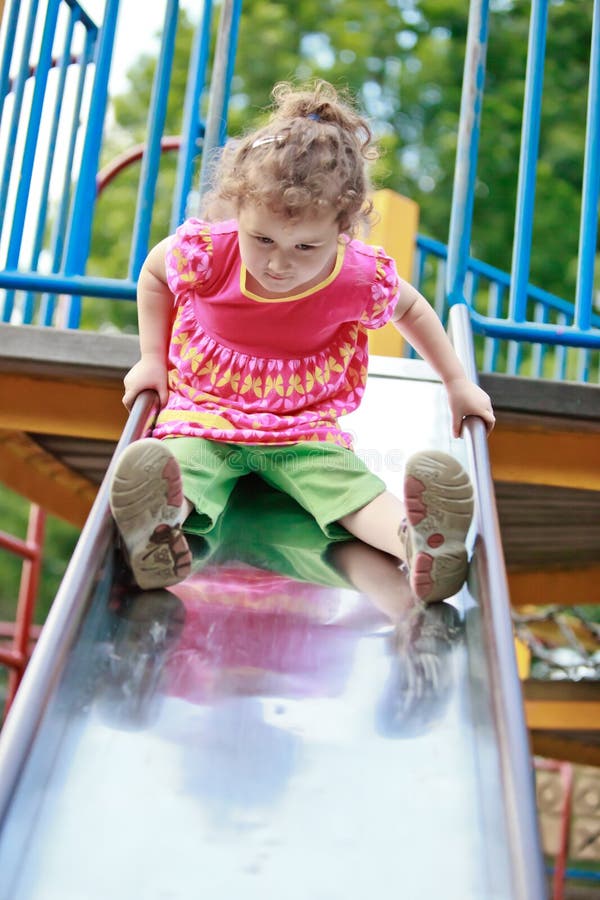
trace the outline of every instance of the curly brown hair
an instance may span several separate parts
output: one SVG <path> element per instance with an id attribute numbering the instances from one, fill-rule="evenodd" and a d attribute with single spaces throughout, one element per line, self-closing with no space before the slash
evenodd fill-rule
<path id="1" fill-rule="evenodd" d="M 339 231 L 354 235 L 361 224 L 370 224 L 373 208 L 369 196 L 371 188 L 368 163 L 378 156 L 369 125 L 356 111 L 348 98 L 343 98 L 333 86 L 322 80 L 300 89 L 288 83 L 277 84 L 273 90 L 274 110 L 266 125 L 226 145 L 215 166 L 212 190 L 205 202 L 206 215 L 225 208 L 237 212 L 245 202 L 260 203 L 277 214 L 297 218 L 309 210 L 316 213 L 320 209 L 335 209 Z"/>

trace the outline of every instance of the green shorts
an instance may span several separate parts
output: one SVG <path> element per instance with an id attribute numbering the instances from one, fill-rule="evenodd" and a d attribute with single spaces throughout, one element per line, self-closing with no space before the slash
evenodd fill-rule
<path id="1" fill-rule="evenodd" d="M 341 518 L 363 507 L 387 489 L 385 483 L 368 469 L 362 460 L 351 451 L 333 444 L 306 442 L 289 445 L 234 444 L 197 438 L 180 437 L 164 439 L 181 466 L 184 493 L 197 510 L 186 520 L 186 529 L 198 534 L 205 534 L 211 530 L 223 512 L 238 479 L 253 472 L 270 485 L 290 496 L 314 517 L 320 528 L 328 538 L 335 539 L 348 534 L 337 522 Z"/>
<path id="2" fill-rule="evenodd" d="M 193 556 L 193 571 L 197 573 L 209 565 L 227 564 L 232 561 L 243 562 L 256 568 L 278 573 L 298 581 L 333 587 L 354 588 L 345 575 L 335 564 L 335 546 L 353 538 L 345 529 L 339 527 L 339 534 L 332 538 L 326 536 L 311 515 L 289 496 L 273 488 L 255 475 L 248 475 L 235 485 L 224 511 L 210 532 L 198 535 L 194 526 L 194 513 L 189 517 L 184 526 Z"/>

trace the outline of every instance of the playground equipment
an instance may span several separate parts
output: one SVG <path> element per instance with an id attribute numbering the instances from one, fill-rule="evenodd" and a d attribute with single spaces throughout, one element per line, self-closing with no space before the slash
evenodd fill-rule
<path id="1" fill-rule="evenodd" d="M 392 672 L 397 661 L 384 647 L 390 633 L 370 618 L 368 598 L 329 590 L 315 610 L 324 618 L 332 605 L 355 662 L 344 670 L 353 678 L 333 692 L 325 709 L 344 738 L 340 749 L 306 690 L 289 694 L 297 669 L 268 670 L 258 688 L 234 678 L 225 658 L 216 658 L 213 677 L 228 684 L 225 705 L 210 696 L 200 713 L 161 688 L 167 649 L 151 635 L 177 632 L 178 611 L 164 602 L 140 624 L 138 604 L 119 596 L 118 560 L 112 547 L 103 476 L 117 441 L 120 449 L 146 429 L 153 397 L 142 397 L 129 421 L 120 404 L 122 374 L 136 358 L 136 339 L 77 332 L 82 296 L 131 299 L 148 243 L 161 152 L 175 148 L 163 129 L 179 4 L 168 0 L 152 96 L 127 278 L 102 280 L 84 274 L 99 176 L 99 158 L 119 0 L 109 0 L 98 27 L 75 0 L 51 0 L 39 25 L 37 4 L 13 3 L 5 9 L 2 78 L 3 122 L 8 122 L 1 181 L 3 323 L 0 329 L 1 440 L 0 475 L 26 496 L 86 527 L 0 739 L 0 869 L 10 900 L 66 883 L 67 861 L 59 851 L 76 836 L 109 835 L 111 811 L 124 802 L 123 831 L 113 830 L 113 882 L 94 862 L 94 843 L 79 842 L 81 866 L 71 871 L 75 891 L 151 896 L 150 889 L 184 892 L 196 873 L 199 834 L 203 835 L 201 868 L 225 896 L 255 889 L 359 897 L 374 886 L 364 873 L 342 862 L 363 855 L 383 897 L 396 883 L 388 864 L 397 858 L 397 833 L 416 863 L 410 875 L 413 897 L 448 893 L 453 872 L 457 896 L 535 898 L 545 896 L 527 734 L 515 661 L 503 548 L 507 551 L 511 599 L 542 602 L 567 593 L 574 603 L 598 598 L 597 545 L 582 552 L 580 536 L 590 531 L 598 487 L 597 388 L 589 384 L 597 370 L 600 341 L 590 282 L 596 238 L 599 49 L 598 2 L 592 41 L 589 109 L 577 297 L 573 304 L 528 285 L 528 260 L 547 3 L 533 3 L 513 271 L 509 276 L 468 257 L 487 34 L 488 3 L 474 0 L 471 9 L 449 246 L 404 233 L 398 252 L 415 250 L 416 281 L 436 281 L 436 303 L 470 372 L 477 379 L 472 330 L 482 344 L 486 386 L 495 399 L 499 425 L 488 447 L 481 422 L 468 423 L 463 452 L 478 489 L 477 531 L 470 584 L 454 602 L 463 635 L 455 647 L 439 719 L 406 756 L 363 721 L 365 695 L 374 709 L 378 683 L 369 672 Z M 194 202 L 193 160 L 223 140 L 241 3 L 223 2 L 206 121 L 198 119 L 198 100 L 205 87 L 213 4 L 205 2 L 191 58 L 171 220 L 175 225 Z M 374 358 L 370 386 L 376 410 L 392 389 L 407 402 L 438 410 L 439 386 L 418 360 Z M 264 736 L 266 752 L 255 794 L 242 810 L 230 802 L 227 778 L 237 776 L 238 742 Z M 136 744 L 124 732 L 122 694 L 109 695 L 98 677 L 128 659 L 140 664 L 125 686 L 143 714 Z M 573 548 L 548 547 L 543 529 L 550 503 L 560 503 L 580 554 L 575 571 L 568 565 Z M 319 630 L 270 595 L 262 596 L 292 629 L 304 629 L 297 663 L 304 661 L 312 634 L 334 642 L 339 630 Z M 58 210 L 46 247 L 57 135 L 67 150 Z M 299 840 L 299 827 L 310 820 L 302 796 L 313 797 L 325 824 L 328 844 Z M 541 376 L 551 354 L 556 378 L 563 377 L 567 347 L 576 348 L 581 385 L 545 383 Z M 413 437 L 449 447 L 447 423 L 424 415 Z M 141 873 L 128 851 L 134 835 L 161 847 L 147 873 Z M 582 732 L 563 722 L 545 720 L 532 742 L 540 753 L 556 733 Z M 176 756 L 155 750 L 161 739 L 179 752 L 191 741 L 198 755 L 185 770 Z M 127 792 L 149 795 L 167 771 L 157 807 L 135 806 Z M 534 379 L 520 379 L 523 341 L 535 345 Z M 207 813 L 233 811 L 230 833 L 206 825 Z M 228 762 L 206 798 L 217 746 Z M 282 808 L 273 781 L 279 764 L 289 779 Z M 307 768 L 299 769 L 277 754 L 292 744 Z M 523 506 L 539 509 L 525 536 L 520 524 Z M 506 370 L 498 374 L 499 347 L 512 341 Z M 395 436 L 379 430 L 377 451 L 395 446 Z M 352 795 L 335 776 L 337 766 L 351 784 L 365 787 Z M 220 588 L 232 608 L 244 607 L 241 595 Z M 357 434 L 371 433 L 375 423 L 357 417 Z M 137 649 L 121 654 L 131 632 L 138 635 Z M 240 853 L 240 871 L 221 862 Z M 33 173 L 44 172 L 38 191 L 31 192 Z M 509 315 L 499 318 L 505 292 L 509 294 Z M 385 464 L 391 481 L 398 475 L 391 456 Z M 433 842 L 439 867 L 426 863 Z M 21 669 L 28 642 L 21 627 Z M 199 799 L 203 812 L 189 809 L 189 798 Z M 364 843 L 365 822 L 374 823 L 371 838 Z M 53 139 L 38 140 L 45 122 Z M 164 713 L 145 719 L 158 702 Z M 409 764 L 410 784 L 398 779 Z M 461 809 L 461 828 L 449 824 Z M 93 788 L 108 785 L 104 800 Z M 401 819 L 409 793 L 414 801 Z"/>

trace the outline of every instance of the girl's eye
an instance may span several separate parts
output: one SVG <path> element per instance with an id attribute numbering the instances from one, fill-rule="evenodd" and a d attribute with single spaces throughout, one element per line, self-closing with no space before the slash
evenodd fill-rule
<path id="1" fill-rule="evenodd" d="M 300 244 L 296 245 L 296 248 L 302 251 L 309 251 L 314 249 L 314 245 L 303 244 Z"/>
<path id="2" fill-rule="evenodd" d="M 259 243 L 264 244 L 271 244 L 274 242 L 270 238 L 262 236 L 256 236 L 256 239 Z"/>

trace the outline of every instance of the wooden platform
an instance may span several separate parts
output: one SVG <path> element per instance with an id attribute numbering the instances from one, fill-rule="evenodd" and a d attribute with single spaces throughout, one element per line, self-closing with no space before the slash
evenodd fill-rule
<path id="1" fill-rule="evenodd" d="M 511 598 L 515 605 L 552 603 L 567 604 L 600 604 L 600 386 L 552 382 L 498 375 L 482 375 L 481 384 L 492 395 L 497 417 L 497 425 L 490 439 L 490 454 L 506 561 L 510 576 Z"/>
<path id="2" fill-rule="evenodd" d="M 0 325 L 0 480 L 17 492 L 77 526 L 83 525 L 127 417 L 122 401 L 124 374 L 138 358 L 138 336 L 109 335 L 76 331 Z"/>

